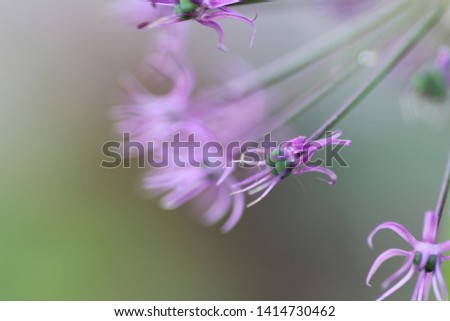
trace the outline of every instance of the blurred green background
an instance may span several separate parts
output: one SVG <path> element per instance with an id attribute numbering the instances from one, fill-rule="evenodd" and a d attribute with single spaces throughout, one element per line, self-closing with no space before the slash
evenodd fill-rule
<path id="1" fill-rule="evenodd" d="M 408 79 L 400 75 L 390 77 L 341 124 L 345 137 L 353 140 L 353 146 L 342 153 L 351 168 L 337 168 L 338 182 L 333 188 L 316 180 L 315 175 L 305 175 L 300 182 L 293 178 L 286 180 L 262 202 L 250 209 L 235 229 L 225 236 L 216 227 L 206 228 L 199 225 L 186 208 L 171 212 L 162 211 L 156 201 L 142 195 L 139 186 L 142 171 L 135 169 L 100 169 L 102 143 L 116 137 L 107 113 L 119 88 L 117 77 L 125 71 L 137 72 L 151 45 L 151 32 L 134 30 L 115 21 L 108 12 L 109 1 L 92 0 L 66 1 L 47 0 L 36 2 L 4 1 L 0 2 L 0 78 L 0 153 L 0 300 L 373 300 L 381 294 L 380 281 L 402 261 L 398 260 L 383 266 L 370 288 L 365 285 L 366 274 L 377 254 L 388 247 L 405 245 L 388 232 L 376 239 L 374 251 L 369 250 L 365 238 L 375 226 L 386 220 L 399 221 L 420 238 L 423 212 L 435 206 L 450 144 L 450 127 L 404 123 L 399 101 Z M 258 10 L 258 37 L 253 49 L 248 48 L 250 30 L 238 23 L 224 23 L 230 55 L 240 54 L 255 66 L 263 64 L 327 31 L 341 21 L 311 5 L 267 5 L 242 7 L 242 12 L 251 15 Z M 204 78 L 230 57 L 216 49 L 216 33 L 195 26 L 191 53 Z M 354 90 L 358 78 L 331 96 L 295 124 L 295 133 L 308 135 Z M 450 217 L 446 209 L 440 239 L 450 239 Z M 414 281 L 409 284 L 391 298 L 409 299 Z M 444 266 L 449 278 L 450 266 Z"/>

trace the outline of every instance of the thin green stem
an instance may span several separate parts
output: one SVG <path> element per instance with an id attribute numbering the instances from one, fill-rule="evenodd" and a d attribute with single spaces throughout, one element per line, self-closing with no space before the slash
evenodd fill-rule
<path id="1" fill-rule="evenodd" d="M 359 64 L 354 64 L 356 58 L 355 58 L 346 66 L 341 67 L 345 72 L 337 77 L 332 77 L 323 82 L 314 92 L 308 94 L 306 98 L 296 98 L 295 101 L 292 99 L 288 100 L 284 105 L 290 104 L 295 105 L 295 102 L 299 102 L 295 109 L 292 108 L 278 113 L 277 115 L 272 116 L 270 120 L 266 122 L 272 130 L 276 130 L 282 125 L 301 115 L 312 107 L 325 97 L 332 91 L 346 81 L 358 71 L 360 66 Z M 420 8 L 418 5 L 414 11 L 409 13 L 399 21 L 394 21 L 394 27 L 390 24 L 385 24 L 382 29 L 381 27 L 373 37 L 366 38 L 363 45 L 358 46 L 358 50 L 354 53 L 356 55 L 369 46 L 372 48 L 376 47 L 375 43 L 384 42 L 384 45 L 379 45 L 383 47 L 386 46 L 385 39 L 386 33 L 394 28 L 396 30 L 403 31 L 403 27 L 406 27 L 406 21 L 409 21 L 418 14 Z"/>
<path id="2" fill-rule="evenodd" d="M 450 187 L 450 155 L 449 153 L 448 163 L 447 161 L 447 166 L 441 188 L 440 193 L 436 207 L 435 212 L 437 216 L 438 214 L 438 228 L 442 217 L 443 212 L 448 195 L 448 194 Z"/>
<path id="3" fill-rule="evenodd" d="M 310 139 L 314 140 L 322 137 L 325 133 L 331 129 L 351 111 L 369 94 L 376 88 L 379 84 L 397 65 L 410 50 L 438 23 L 448 7 L 447 3 L 441 3 L 436 6 L 433 11 L 412 28 L 391 54 L 387 58 L 374 72 L 372 76 L 343 104 L 339 110 L 326 121 L 316 132 L 311 135 Z"/>
<path id="4" fill-rule="evenodd" d="M 256 90 L 272 85 L 298 72 L 342 47 L 346 43 L 351 42 L 376 28 L 395 16 L 404 8 L 408 1 L 400 1 L 382 8 L 379 12 L 375 13 L 370 12 L 370 16 L 363 16 L 355 23 L 349 23 L 320 39 L 298 49 L 283 57 L 276 60 L 252 73 L 243 76 L 228 83 L 220 89 L 221 93 L 232 96 L 225 98 L 230 98 L 248 95 Z"/>

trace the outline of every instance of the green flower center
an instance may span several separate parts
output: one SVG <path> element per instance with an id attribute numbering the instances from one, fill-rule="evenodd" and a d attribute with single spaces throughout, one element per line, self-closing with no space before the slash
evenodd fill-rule
<path id="1" fill-rule="evenodd" d="M 188 16 L 192 14 L 197 10 L 199 6 L 196 4 L 188 0 L 180 0 L 180 2 L 179 4 L 175 6 L 175 14 L 179 14 L 184 15 L 182 16 L 187 19 L 191 18 Z"/>
<path id="2" fill-rule="evenodd" d="M 434 271 L 436 267 L 437 259 L 437 255 L 433 255 L 435 254 L 429 256 L 425 265 L 425 271 L 429 273 Z M 414 256 L 413 263 L 414 264 L 418 266 L 421 263 L 422 259 L 423 256 L 421 252 L 416 252 Z"/>
<path id="3" fill-rule="evenodd" d="M 437 67 L 433 66 L 428 69 L 428 70 L 415 74 L 413 78 L 411 83 L 413 88 L 420 94 L 426 97 L 438 100 L 445 100 L 447 93 L 447 84 L 445 78 L 443 74 Z"/>
<path id="4" fill-rule="evenodd" d="M 281 175 L 285 176 L 283 178 L 288 176 L 291 174 L 295 164 L 291 161 L 289 161 L 283 158 L 281 150 L 278 148 L 274 150 L 273 150 L 271 154 L 267 157 L 266 162 L 267 166 L 271 167 L 273 168 L 272 173 L 275 176 Z"/>

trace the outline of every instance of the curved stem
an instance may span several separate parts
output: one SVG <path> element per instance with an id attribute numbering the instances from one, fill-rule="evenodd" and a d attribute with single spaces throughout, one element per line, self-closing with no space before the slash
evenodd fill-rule
<path id="1" fill-rule="evenodd" d="M 448 3 L 439 3 L 433 11 L 412 28 L 400 43 L 380 66 L 376 69 L 371 77 L 344 103 L 339 110 L 326 121 L 316 132 L 311 135 L 310 140 L 315 140 L 321 137 L 347 115 L 351 111 L 369 94 L 375 89 L 378 85 L 397 65 L 410 50 L 438 23 L 448 7 Z"/>

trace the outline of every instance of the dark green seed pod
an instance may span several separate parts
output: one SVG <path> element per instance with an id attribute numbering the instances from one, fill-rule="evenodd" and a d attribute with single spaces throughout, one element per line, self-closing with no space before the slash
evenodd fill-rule
<path id="1" fill-rule="evenodd" d="M 414 256 L 413 263 L 413 264 L 418 265 L 419 265 L 422 259 L 422 253 L 420 252 L 416 252 Z"/>
<path id="2" fill-rule="evenodd" d="M 266 164 L 267 166 L 275 168 L 276 164 L 276 162 L 275 158 L 279 156 L 280 155 L 280 151 L 279 149 L 275 149 L 272 153 L 267 156 L 266 160 Z"/>
<path id="3" fill-rule="evenodd" d="M 276 159 L 283 154 L 281 152 L 277 147 L 267 158 L 266 161 L 267 166 L 274 168 L 272 172 L 273 176 L 284 175 L 284 177 L 286 177 L 290 175 L 294 166 L 295 165 L 291 162 L 284 159 L 280 160 Z"/>
<path id="4" fill-rule="evenodd" d="M 435 269 L 437 260 L 437 256 L 435 255 L 430 255 L 426 263 L 425 268 L 426 272 L 433 272 Z"/>
<path id="5" fill-rule="evenodd" d="M 175 8 L 175 14 L 188 14 L 193 13 L 198 9 L 198 5 L 195 4 L 188 0 L 181 0 L 179 5 L 176 5 Z"/>

